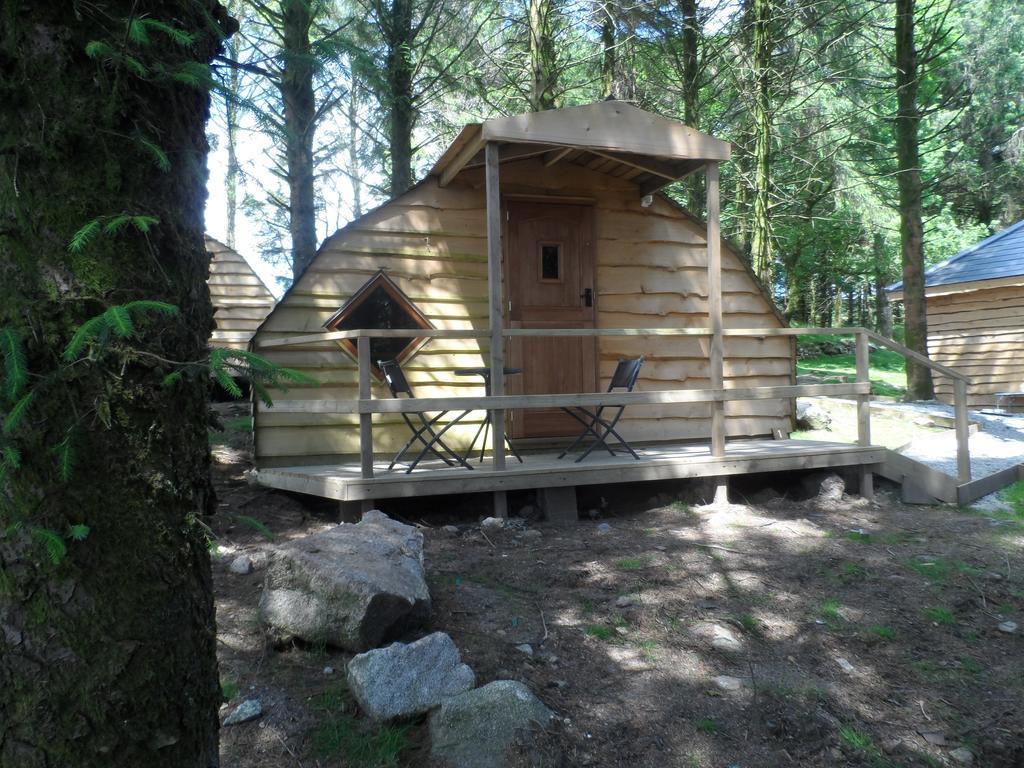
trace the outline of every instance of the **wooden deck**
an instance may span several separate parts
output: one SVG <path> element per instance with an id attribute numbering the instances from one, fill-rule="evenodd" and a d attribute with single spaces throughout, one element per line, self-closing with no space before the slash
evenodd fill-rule
<path id="1" fill-rule="evenodd" d="M 640 460 L 627 456 L 592 455 L 580 463 L 574 463 L 571 456 L 559 461 L 556 452 L 525 454 L 522 465 L 511 456 L 504 471 L 494 471 L 488 458 L 471 471 L 464 468 L 422 463 L 410 474 L 399 468 L 388 472 L 386 462 L 375 462 L 373 478 L 362 478 L 359 460 L 344 464 L 269 468 L 259 470 L 258 479 L 262 485 L 342 501 L 572 486 L 693 478 L 832 467 L 879 465 L 885 460 L 885 449 L 881 447 L 798 440 L 765 440 L 734 440 L 727 443 L 724 457 L 713 458 L 708 444 L 662 444 L 637 448 Z"/>

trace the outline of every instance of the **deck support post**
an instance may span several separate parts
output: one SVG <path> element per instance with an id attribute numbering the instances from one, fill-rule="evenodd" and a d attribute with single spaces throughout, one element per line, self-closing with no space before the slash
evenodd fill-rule
<path id="1" fill-rule="evenodd" d="M 864 329 L 856 332 L 856 383 L 870 383 L 869 352 L 868 337 Z M 857 395 L 858 444 L 862 446 L 869 446 L 871 441 L 870 418 L 870 393 Z M 864 498 L 869 499 L 873 498 L 873 475 L 869 467 L 862 465 L 859 472 L 860 478 L 859 489 L 860 495 Z"/>
<path id="2" fill-rule="evenodd" d="M 374 473 L 373 461 L 374 457 L 371 413 L 360 413 L 359 417 L 360 433 L 360 452 L 361 474 L 364 479 L 372 478 Z M 357 340 L 358 394 L 360 400 L 369 400 L 372 394 L 370 380 L 370 338 L 365 336 L 359 336 Z"/>
<path id="3" fill-rule="evenodd" d="M 718 162 L 708 162 L 706 166 L 707 234 L 707 295 L 709 323 L 711 334 L 709 352 L 709 376 L 711 389 L 724 389 L 724 347 L 722 301 L 720 222 L 720 175 Z M 711 403 L 711 454 L 715 457 L 725 456 L 725 402 L 717 399 Z M 729 503 L 726 478 L 715 478 L 715 505 Z"/>
<path id="4" fill-rule="evenodd" d="M 343 523 L 356 523 L 360 522 L 363 511 L 361 502 L 357 501 L 338 501 L 338 507 L 339 521 Z"/>
<path id="5" fill-rule="evenodd" d="M 488 250 L 488 275 L 489 297 L 491 394 L 495 396 L 504 395 L 504 358 L 502 274 L 501 211 L 499 165 L 499 146 L 493 142 L 488 142 L 485 147 L 485 182 Z M 492 410 L 492 460 L 494 469 L 500 471 L 505 469 L 505 410 Z M 501 508 L 504 513 L 506 508 L 503 492 L 495 492 L 495 509 L 497 514 L 499 505 L 498 494 L 502 494 Z"/>
<path id="6" fill-rule="evenodd" d="M 967 401 L 967 383 L 961 379 L 954 379 L 954 393 L 955 425 L 957 450 L 958 484 L 964 484 L 971 481 L 971 465 L 969 449 L 969 423 Z"/>

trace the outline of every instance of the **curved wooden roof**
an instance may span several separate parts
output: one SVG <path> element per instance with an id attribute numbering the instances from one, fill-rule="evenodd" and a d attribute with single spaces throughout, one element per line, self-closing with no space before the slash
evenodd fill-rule
<path id="1" fill-rule="evenodd" d="M 483 148 L 489 141 L 502 144 L 501 160 L 512 160 L 542 154 L 547 165 L 569 162 L 633 181 L 639 185 L 642 194 L 648 194 L 703 167 L 706 163 L 729 160 L 731 153 L 731 144 L 680 123 L 640 109 L 624 102 L 609 100 L 585 105 L 497 118 L 466 126 L 433 167 L 430 174 L 438 177 L 443 187 L 463 170 L 481 165 Z"/>

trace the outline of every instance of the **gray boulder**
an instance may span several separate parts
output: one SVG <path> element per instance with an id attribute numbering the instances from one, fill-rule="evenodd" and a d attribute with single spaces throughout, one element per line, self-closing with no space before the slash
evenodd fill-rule
<path id="1" fill-rule="evenodd" d="M 459 652 L 451 638 L 445 633 L 436 632 L 410 644 L 395 643 L 385 648 L 373 650 L 355 656 L 348 664 L 347 677 L 349 688 L 363 711 L 373 720 L 381 721 L 424 713 L 437 706 L 445 699 L 471 690 L 475 683 L 474 672 L 466 665 L 461 663 Z"/>
<path id="2" fill-rule="evenodd" d="M 829 430 L 831 425 L 832 419 L 828 411 L 816 404 L 806 400 L 798 399 L 796 413 L 796 425 L 798 429 L 807 430 Z"/>
<path id="3" fill-rule="evenodd" d="M 416 528 L 391 520 L 375 509 L 365 514 L 358 524 L 340 524 L 329 530 L 284 544 L 274 553 L 267 570 L 259 606 L 261 616 L 273 640 L 282 642 L 295 638 L 314 643 L 321 643 L 357 652 L 375 647 L 388 637 L 425 623 L 430 614 L 430 598 L 424 575 L 421 533 Z"/>
<path id="4" fill-rule="evenodd" d="M 452 768 L 498 768 L 507 765 L 509 748 L 515 743 L 527 741 L 535 728 L 548 726 L 554 715 L 525 685 L 517 681 L 501 680 L 446 700 L 430 717 L 431 757 Z"/>

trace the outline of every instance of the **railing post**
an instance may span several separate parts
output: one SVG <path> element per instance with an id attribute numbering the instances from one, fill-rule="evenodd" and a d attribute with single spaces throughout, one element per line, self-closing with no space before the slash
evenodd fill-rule
<path id="1" fill-rule="evenodd" d="M 374 473 L 373 461 L 374 457 L 372 427 L 372 413 L 359 413 L 360 434 L 360 451 L 361 473 L 362 478 L 367 479 L 372 478 Z M 371 363 L 370 358 L 370 337 L 360 335 L 357 340 L 358 374 L 358 394 L 359 400 L 369 400 L 372 396 L 370 376 Z"/>
<path id="2" fill-rule="evenodd" d="M 955 426 L 957 445 L 958 484 L 964 484 L 971 481 L 971 463 L 969 449 L 969 428 L 967 398 L 967 383 L 960 379 L 954 379 L 954 392 Z"/>
<path id="3" fill-rule="evenodd" d="M 709 350 L 709 376 L 712 389 L 724 389 L 724 350 L 722 296 L 720 230 L 720 177 L 718 162 L 709 162 L 706 167 L 707 235 L 707 276 L 709 324 L 712 332 Z M 725 405 L 724 401 L 717 399 L 711 404 L 711 456 L 724 457 L 726 432 L 724 411 Z M 724 478 L 717 478 L 714 503 L 728 503 L 726 482 Z"/>
<path id="4" fill-rule="evenodd" d="M 862 329 L 856 333 L 856 379 L 859 384 L 867 383 L 870 387 L 870 378 L 869 341 L 866 331 Z M 862 446 L 869 446 L 871 442 L 870 415 L 870 389 L 867 393 L 857 394 L 857 405 L 858 444 Z M 873 473 L 866 467 L 861 464 L 860 475 L 860 493 L 863 498 L 873 498 Z"/>
<path id="5" fill-rule="evenodd" d="M 501 218 L 499 163 L 499 146 L 493 142 L 485 144 L 485 187 L 487 226 L 490 339 L 490 386 L 492 395 L 499 396 L 504 394 L 504 347 L 503 324 Z M 492 441 L 492 467 L 500 472 L 505 469 L 505 410 L 491 410 Z M 493 497 L 495 516 L 503 518 L 507 516 L 507 499 L 504 491 L 495 491 Z"/>
<path id="6" fill-rule="evenodd" d="M 870 382 L 868 335 L 863 331 L 858 331 L 856 335 L 856 380 L 858 384 Z M 862 446 L 869 446 L 871 441 L 870 422 L 870 394 L 857 394 L 858 444 Z"/>

